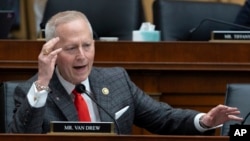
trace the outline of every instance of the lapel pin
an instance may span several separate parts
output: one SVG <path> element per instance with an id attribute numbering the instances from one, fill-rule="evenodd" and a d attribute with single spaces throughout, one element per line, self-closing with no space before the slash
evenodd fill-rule
<path id="1" fill-rule="evenodd" d="M 102 93 L 105 95 L 108 95 L 109 93 L 109 92 L 108 88 L 103 87 L 105 88 L 102 89 Z"/>

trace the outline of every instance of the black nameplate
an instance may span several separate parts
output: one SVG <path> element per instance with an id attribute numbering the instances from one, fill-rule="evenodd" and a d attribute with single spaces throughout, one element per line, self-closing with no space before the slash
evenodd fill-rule
<path id="1" fill-rule="evenodd" d="M 68 133 L 66 132 L 73 133 L 114 133 L 114 126 L 113 122 L 81 122 L 63 121 L 53 121 L 49 124 L 51 124 L 51 133 Z"/>
<path id="2" fill-rule="evenodd" d="M 230 137 L 230 141 L 249 141 L 250 139 L 250 125 L 230 125 L 230 129 L 229 133 Z"/>
<path id="3" fill-rule="evenodd" d="M 211 35 L 211 39 L 214 40 L 250 40 L 250 31 L 212 31 Z"/>

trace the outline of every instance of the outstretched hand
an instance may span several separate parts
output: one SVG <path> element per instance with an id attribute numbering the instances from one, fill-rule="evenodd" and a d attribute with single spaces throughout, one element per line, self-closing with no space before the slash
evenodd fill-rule
<path id="1" fill-rule="evenodd" d="M 201 122 L 205 125 L 209 127 L 214 127 L 224 123 L 231 120 L 237 121 L 241 121 L 244 119 L 240 117 L 239 118 L 240 111 L 235 107 L 231 107 L 223 105 L 219 105 L 213 108 L 207 113 L 202 117 Z"/>

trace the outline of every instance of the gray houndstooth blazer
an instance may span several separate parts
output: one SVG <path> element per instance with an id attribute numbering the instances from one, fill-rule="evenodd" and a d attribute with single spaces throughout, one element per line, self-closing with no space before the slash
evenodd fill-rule
<path id="1" fill-rule="evenodd" d="M 118 67 L 112 68 L 99 68 L 93 67 L 93 68 L 89 77 L 91 89 L 97 102 L 115 118 L 115 114 L 122 109 L 126 108 L 117 120 L 119 126 L 120 134 L 131 134 L 133 124 L 146 129 L 152 133 L 161 134 L 183 134 L 187 135 L 196 134 L 203 134 L 198 132 L 194 126 L 194 117 L 198 112 L 193 110 L 175 109 L 168 105 L 169 104 L 159 102 L 153 99 L 145 93 L 132 82 L 124 69 Z M 14 117 L 9 127 L 9 132 L 16 133 L 46 133 L 50 131 L 50 121 L 77 121 L 78 119 L 76 110 L 70 96 L 69 96 L 64 88 L 59 81 L 56 75 L 54 73 L 49 85 L 51 91 L 48 96 L 47 101 L 45 106 L 40 108 L 32 108 L 29 104 L 26 96 L 33 82 L 37 80 L 37 75 L 36 75 L 24 83 L 21 84 L 16 88 L 14 97 L 15 103 Z M 103 110 L 99 108 L 99 112 L 101 121 L 109 121 L 113 122 L 113 119 L 108 115 Z M 102 88 L 106 88 L 110 91 L 108 95 L 104 95 L 102 92 Z"/>

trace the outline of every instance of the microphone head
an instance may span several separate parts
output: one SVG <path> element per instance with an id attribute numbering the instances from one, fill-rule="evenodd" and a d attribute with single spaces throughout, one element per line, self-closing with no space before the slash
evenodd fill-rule
<path id="1" fill-rule="evenodd" d="M 82 84 L 78 84 L 75 86 L 75 90 L 79 93 L 84 93 L 86 89 L 84 85 Z"/>

